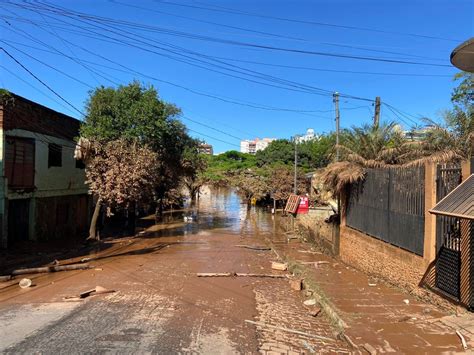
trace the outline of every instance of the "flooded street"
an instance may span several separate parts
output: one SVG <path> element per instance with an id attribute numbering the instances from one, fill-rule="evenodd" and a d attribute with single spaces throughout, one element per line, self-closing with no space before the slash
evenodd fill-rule
<path id="1" fill-rule="evenodd" d="M 271 270 L 271 262 L 277 259 L 273 251 L 260 251 L 242 248 L 236 245 L 265 245 L 266 241 L 279 239 L 278 218 L 261 208 L 248 209 L 232 191 L 225 190 L 217 192 L 204 192 L 195 208 L 167 213 L 162 223 L 156 224 L 151 216 L 140 222 L 145 226 L 137 237 L 104 241 L 99 251 L 66 260 L 60 260 L 60 264 L 77 262 L 84 258 L 90 258 L 91 269 L 29 276 L 35 286 L 25 289 L 18 288 L 18 280 L 1 283 L 0 291 L 0 352 L 9 353 L 192 353 L 218 354 L 245 353 L 298 353 L 347 351 L 347 345 L 335 339 L 334 330 L 324 315 L 312 318 L 303 304 L 302 292 L 291 290 L 287 278 L 232 277 L 197 277 L 196 273 L 241 273 L 286 275 L 285 271 Z M 246 320 L 295 329 L 324 338 L 293 334 L 278 330 L 257 328 Z M 99 286 L 115 292 L 79 299 L 70 297 Z"/>

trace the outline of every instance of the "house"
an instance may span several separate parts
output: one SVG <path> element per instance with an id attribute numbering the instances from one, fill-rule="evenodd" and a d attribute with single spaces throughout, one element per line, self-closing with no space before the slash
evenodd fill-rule
<path id="1" fill-rule="evenodd" d="M 18 242 L 30 240 L 48 240 L 60 238 L 70 238 L 85 232 L 87 228 L 90 208 L 90 198 L 85 181 L 85 172 L 83 162 L 74 160 L 75 138 L 79 135 L 80 121 L 14 94 L 7 93 L 1 97 L 0 108 L 0 198 L 0 246 L 4 248 Z"/>
<path id="2" fill-rule="evenodd" d="M 205 144 L 200 144 L 198 148 L 199 153 L 209 155 L 213 155 L 213 146 L 209 144 L 207 144 L 203 143 Z"/>

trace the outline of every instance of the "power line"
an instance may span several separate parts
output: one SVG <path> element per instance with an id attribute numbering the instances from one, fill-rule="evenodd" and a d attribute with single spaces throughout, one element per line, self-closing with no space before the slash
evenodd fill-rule
<path id="1" fill-rule="evenodd" d="M 181 118 L 200 125 L 204 127 L 208 128 L 217 132 L 220 133 L 224 134 L 232 138 L 240 141 L 243 140 L 243 139 L 233 135 L 229 133 L 213 127 L 198 121 L 192 119 L 184 115 L 181 115 Z"/>
<path id="2" fill-rule="evenodd" d="M 301 54 L 332 57 L 348 59 L 383 62 L 397 64 L 420 65 L 443 67 L 451 67 L 451 65 L 445 64 L 426 63 L 420 62 L 383 58 L 360 56 L 336 53 L 289 48 L 279 47 L 255 43 L 238 41 L 207 36 L 199 35 L 187 32 L 170 30 L 165 28 L 161 28 L 153 26 L 157 32 L 169 34 L 169 35 L 210 42 L 247 47 L 263 49 L 273 51 L 287 52 Z M 33 6 L 23 6 L 13 3 L 14 6 L 30 9 L 40 9 L 58 14 L 58 10 L 63 11 L 59 15 L 65 16 L 67 14 L 86 19 L 96 21 L 137 26 L 135 23 L 127 21 L 120 21 L 105 17 L 101 17 L 74 11 L 44 2 L 40 4 L 46 4 L 49 8 Z M 141 25 L 141 27 L 151 27 L 145 26 Z"/>
<path id="3" fill-rule="evenodd" d="M 250 12 L 233 9 L 217 5 L 211 5 L 215 8 L 210 7 L 206 4 L 201 2 L 196 2 L 207 6 L 201 6 L 177 3 L 172 1 L 161 1 L 153 0 L 161 4 L 178 6 L 201 9 L 203 10 L 227 13 L 250 16 L 254 17 L 271 19 L 280 21 L 297 23 L 311 25 L 329 27 L 363 31 L 386 34 L 391 34 L 437 40 L 449 41 L 459 43 L 461 40 L 440 37 L 413 33 L 407 33 L 390 31 L 371 28 L 335 24 L 329 23 L 310 21 L 289 18 L 259 14 Z"/>
<path id="4" fill-rule="evenodd" d="M 233 146 L 241 148 L 239 147 L 241 146 L 230 142 L 225 141 L 215 137 L 205 134 L 190 128 L 188 128 L 186 129 L 195 133 L 211 139 L 227 144 Z"/>
<path id="5" fill-rule="evenodd" d="M 1 50 L 14 61 L 33 77 L 50 91 L 67 104 L 83 116 L 85 116 L 83 112 L 78 109 L 53 89 L 47 84 L 39 78 L 26 67 L 19 61 L 6 50 L 2 47 L 0 47 Z"/>
<path id="6" fill-rule="evenodd" d="M 317 42 L 297 37 L 255 30 L 237 26 L 232 26 L 225 24 L 211 21 L 207 21 L 193 17 L 180 15 L 160 10 L 153 9 L 153 8 L 134 5 L 129 4 L 115 0 L 108 0 L 112 3 L 122 5 L 122 6 L 140 9 L 148 12 L 152 12 L 189 20 L 221 27 L 234 29 L 242 31 L 264 35 L 273 38 L 297 41 L 302 42 L 309 42 L 332 46 L 355 49 L 359 50 L 390 54 L 401 55 L 410 57 L 434 60 L 439 60 L 444 61 L 444 59 L 436 59 L 412 54 L 366 48 L 358 46 L 337 43 Z"/>

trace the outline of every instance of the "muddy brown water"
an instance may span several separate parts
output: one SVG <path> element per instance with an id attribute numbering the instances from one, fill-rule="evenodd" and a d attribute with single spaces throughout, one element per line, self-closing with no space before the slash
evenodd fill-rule
<path id="1" fill-rule="evenodd" d="M 232 190 L 221 190 L 203 193 L 197 205 L 184 210 L 167 212 L 164 222 L 155 225 L 152 216 L 143 220 L 144 229 L 137 236 L 103 241 L 107 248 L 64 260 L 59 260 L 61 264 L 73 263 L 87 257 L 94 267 L 88 270 L 29 275 L 35 286 L 20 290 L 16 280 L 0 284 L 0 333 L 7 334 L 0 338 L 0 351 L 10 353 L 37 351 L 46 353 L 127 352 L 256 353 L 259 347 L 255 327 L 245 323 L 246 319 L 253 320 L 258 314 L 255 293 L 258 289 L 262 298 L 275 287 L 288 287 L 287 282 L 279 279 L 229 278 L 197 278 L 196 272 L 272 273 L 270 262 L 275 256 L 270 252 L 261 252 L 235 247 L 239 244 L 264 244 L 263 238 L 279 238 L 278 217 L 273 217 L 267 209 L 253 207 L 249 209 Z M 66 297 L 76 295 L 98 285 L 117 292 L 94 296 L 78 302 L 65 302 Z M 192 221 L 185 222 L 183 217 L 192 217 Z"/>

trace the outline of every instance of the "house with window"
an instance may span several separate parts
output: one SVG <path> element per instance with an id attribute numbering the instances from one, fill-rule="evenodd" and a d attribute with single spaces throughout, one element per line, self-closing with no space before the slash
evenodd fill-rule
<path id="1" fill-rule="evenodd" d="M 0 244 L 3 248 L 22 241 L 35 240 L 41 241 L 78 236 L 87 230 L 90 207 L 90 198 L 85 180 L 84 164 L 74 159 L 75 139 L 79 134 L 80 121 L 12 93 L 8 93 L 1 98 L 0 105 Z"/>

